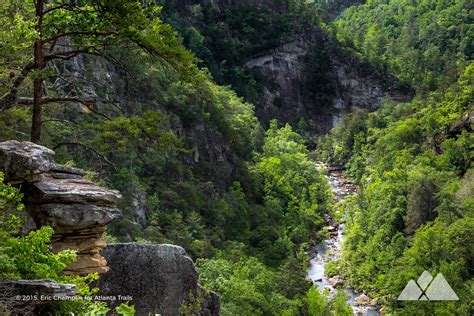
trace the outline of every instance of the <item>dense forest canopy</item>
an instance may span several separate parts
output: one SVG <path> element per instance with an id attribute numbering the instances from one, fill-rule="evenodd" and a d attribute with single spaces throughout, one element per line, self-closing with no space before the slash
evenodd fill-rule
<path id="1" fill-rule="evenodd" d="M 86 178 L 103 186 L 120 190 L 123 218 L 108 226 L 107 242 L 172 243 L 183 247 L 196 262 L 201 284 L 221 295 L 221 315 L 353 315 L 342 290 L 332 295 L 318 290 L 306 277 L 310 246 L 325 240 L 325 216 L 330 215 L 346 225 L 342 256 L 326 268 L 333 275 L 341 275 L 351 287 L 369 294 L 387 315 L 472 315 L 474 249 L 474 175 L 473 171 L 474 31 L 472 2 L 464 0 L 440 1 L 371 0 L 364 3 L 357 1 L 123 1 L 101 0 L 75 1 L 32 1 L 0 0 L 0 140 L 32 140 L 55 150 L 57 162 L 87 170 Z M 245 67 L 245 62 L 289 42 L 313 33 L 324 34 L 325 43 L 351 58 L 388 81 L 395 77 L 405 88 L 417 90 L 413 101 L 398 103 L 387 100 L 374 112 L 362 108 L 344 117 L 340 125 L 308 144 L 304 122 L 295 126 L 283 121 L 260 122 L 255 113 L 264 92 L 259 75 Z M 61 273 L 77 256 L 71 249 L 53 253 L 48 246 L 54 231 L 46 226 L 25 235 L 21 189 L 4 182 L 0 172 L 0 278 L 47 279 L 76 284 L 82 296 L 97 291 L 89 284 L 99 275 L 76 276 Z M 425 270 L 443 274 L 459 297 L 459 301 L 435 302 L 399 302 L 396 298 L 410 279 L 416 279 Z M 329 71 L 330 52 L 314 43 L 305 72 L 313 85 L 309 98 L 326 98 L 338 86 L 330 86 L 320 73 Z M 315 168 L 315 160 L 346 167 L 344 172 L 359 185 L 358 193 L 337 204 L 324 173 Z M 102 302 L 61 302 L 54 307 L 59 314 L 107 310 Z M 0 312 L 9 312 L 0 300 Z"/>
<path id="2" fill-rule="evenodd" d="M 374 64 L 416 87 L 418 95 L 411 103 L 387 104 L 371 114 L 361 110 L 346 117 L 343 124 L 321 140 L 320 147 L 322 156 L 331 161 L 346 164 L 348 172 L 358 181 L 362 192 L 341 206 L 350 218 L 347 223 L 348 236 L 344 245 L 344 256 L 340 263 L 341 272 L 347 276 L 350 283 L 383 300 L 391 310 L 402 314 L 467 315 L 473 312 L 469 302 L 473 285 L 472 273 L 473 213 L 472 169 L 474 138 L 472 132 L 474 84 L 472 4 L 468 1 L 438 1 L 434 2 L 412 1 L 370 1 L 365 4 L 347 9 L 334 23 L 338 38 L 350 48 Z M 396 295 L 411 278 L 425 270 L 440 272 L 449 277 L 460 298 L 458 303 L 413 304 L 396 302 Z"/>

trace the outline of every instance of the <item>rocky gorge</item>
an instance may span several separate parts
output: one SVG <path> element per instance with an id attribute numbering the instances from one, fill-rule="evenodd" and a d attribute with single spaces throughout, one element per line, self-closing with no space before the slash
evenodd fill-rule
<path id="1" fill-rule="evenodd" d="M 472 302 L 474 225 L 473 121 L 474 79 L 471 3 L 467 0 L 425 3 L 396 0 L 226 0 L 28 1 L 4 0 L 0 8 L 0 189 L 0 315 L 118 315 L 224 315 L 315 316 L 444 315 L 474 315 Z M 452 291 L 441 300 L 429 303 L 422 294 L 432 288 L 425 276 L 442 274 Z M 404 288 L 412 290 L 420 295 L 406 295 Z"/>
<path id="2" fill-rule="evenodd" d="M 333 263 L 338 264 L 342 258 L 342 245 L 344 237 L 344 224 L 338 222 L 328 215 L 325 218 L 326 225 L 325 230 L 328 234 L 329 238 L 312 247 L 309 253 L 310 258 L 307 277 L 317 286 L 319 290 L 328 291 L 330 297 L 334 297 L 338 290 L 342 288 L 346 295 L 347 301 L 356 316 L 377 316 L 381 315 L 379 306 L 364 293 L 346 285 L 344 278 L 339 275 L 329 275 L 325 268 L 326 264 Z M 336 203 L 343 202 L 345 198 L 357 193 L 357 188 L 355 184 L 343 175 L 343 168 L 340 166 L 333 166 L 317 163 L 316 168 L 321 171 L 326 173 L 334 195 L 334 200 Z"/>

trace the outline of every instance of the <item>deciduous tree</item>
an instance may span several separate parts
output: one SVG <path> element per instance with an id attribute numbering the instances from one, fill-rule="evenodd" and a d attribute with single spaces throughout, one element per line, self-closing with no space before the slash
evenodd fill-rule
<path id="1" fill-rule="evenodd" d="M 43 0 L 25 1 L 7 0 L 2 2 L 1 21 L 7 31 L 1 33 L 2 66 L 11 72 L 10 86 L 0 98 L 0 111 L 16 105 L 25 105 L 32 106 L 32 117 L 31 138 L 33 142 L 39 143 L 41 138 L 42 116 L 42 108 L 46 103 L 78 102 L 85 111 L 103 115 L 99 112 L 95 100 L 85 98 L 80 95 L 52 95 L 45 86 L 46 70 L 53 62 L 71 59 L 83 54 L 97 56 L 118 64 L 121 62 L 110 53 L 110 46 L 126 46 L 130 49 L 139 49 L 163 61 L 173 67 L 180 67 L 179 59 L 192 59 L 191 54 L 182 48 L 170 26 L 162 22 L 158 16 L 160 8 L 147 1 L 105 0 L 78 1 L 64 0 L 51 2 Z M 27 79 L 32 79 L 32 91 L 20 89 Z M 23 65 L 19 65 L 15 60 L 23 61 Z"/>

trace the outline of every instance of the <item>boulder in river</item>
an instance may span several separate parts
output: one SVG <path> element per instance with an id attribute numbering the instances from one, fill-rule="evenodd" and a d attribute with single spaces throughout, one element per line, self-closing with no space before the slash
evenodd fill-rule
<path id="1" fill-rule="evenodd" d="M 328 279 L 328 281 L 331 286 L 332 287 L 336 288 L 344 284 L 344 280 L 338 275 L 337 275 L 333 277 Z"/>
<path id="2" fill-rule="evenodd" d="M 365 306 L 370 305 L 370 298 L 365 294 L 363 293 L 357 297 L 354 301 L 354 305 L 361 305 Z"/>

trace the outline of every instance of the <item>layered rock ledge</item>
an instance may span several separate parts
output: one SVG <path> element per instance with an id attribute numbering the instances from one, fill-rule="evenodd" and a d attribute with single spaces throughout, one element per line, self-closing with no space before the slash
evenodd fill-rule
<path id="1" fill-rule="evenodd" d="M 16 186 L 20 186 L 24 196 L 24 202 L 26 211 L 38 227 L 48 225 L 55 230 L 52 240 L 53 251 L 59 251 L 65 249 L 77 249 L 77 260 L 67 267 L 66 273 L 83 275 L 95 272 L 103 273 L 108 271 L 107 262 L 99 253 L 105 248 L 105 242 L 101 239 L 108 223 L 121 216 L 121 211 L 115 206 L 120 196 L 119 192 L 98 186 L 90 181 L 83 179 L 85 172 L 80 169 L 57 164 L 54 161 L 54 151 L 42 146 L 29 142 L 20 142 L 12 140 L 0 143 L 0 169 L 5 173 L 5 180 Z"/>

